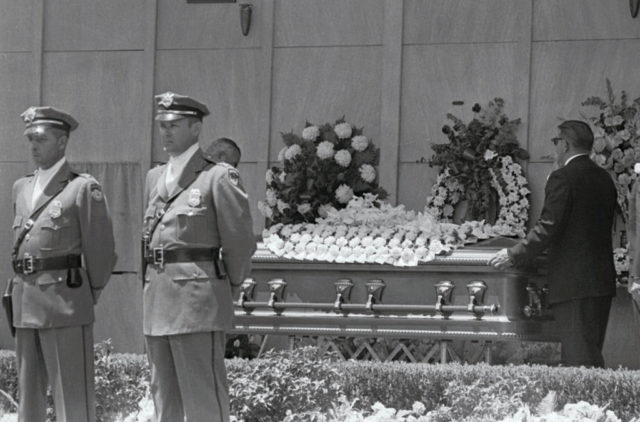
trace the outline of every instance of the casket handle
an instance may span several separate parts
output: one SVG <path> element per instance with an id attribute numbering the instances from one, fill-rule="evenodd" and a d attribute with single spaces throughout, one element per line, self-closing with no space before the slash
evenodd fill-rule
<path id="1" fill-rule="evenodd" d="M 256 285 L 256 281 L 252 278 L 246 278 L 243 282 L 240 287 L 239 298 L 238 296 L 237 306 L 244 307 L 245 302 L 253 300 L 253 292 Z"/>
<path id="2" fill-rule="evenodd" d="M 368 295 L 367 300 L 365 305 L 365 309 L 372 311 L 372 305 L 375 303 L 381 303 L 382 293 L 385 287 L 385 283 L 381 280 L 373 279 L 375 280 L 369 280 L 366 284 Z"/>
<path id="3" fill-rule="evenodd" d="M 436 297 L 435 311 L 445 316 L 451 313 L 443 311 L 442 306 L 451 304 L 451 299 L 453 291 L 455 286 L 453 282 L 446 280 L 436 283 L 434 286 L 436 290 L 437 298 Z"/>
<path id="4" fill-rule="evenodd" d="M 482 281 L 473 281 L 466 285 L 469 295 L 469 302 L 467 307 L 469 312 L 475 313 L 477 317 L 481 317 L 484 313 L 483 311 L 484 307 L 481 305 L 484 305 L 484 298 L 487 287 L 486 283 Z"/>
<path id="5" fill-rule="evenodd" d="M 270 292 L 270 296 L 268 301 L 267 306 L 275 309 L 274 303 L 283 301 L 284 294 L 284 290 L 287 284 L 283 279 L 273 279 L 268 282 Z"/>
<path id="6" fill-rule="evenodd" d="M 350 301 L 350 296 L 353 285 L 350 279 L 340 279 L 334 283 L 336 291 L 336 298 L 334 304 L 334 310 L 339 311 L 343 303 Z"/>

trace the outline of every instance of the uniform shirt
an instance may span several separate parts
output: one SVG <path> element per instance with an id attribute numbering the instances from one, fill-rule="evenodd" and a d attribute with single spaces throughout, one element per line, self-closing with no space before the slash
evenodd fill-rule
<path id="1" fill-rule="evenodd" d="M 238 171 L 226 163 L 213 163 L 207 160 L 200 149 L 187 161 L 177 185 L 183 189 L 167 209 L 152 235 L 149 244 L 150 249 L 158 248 L 171 249 L 222 247 L 228 277 L 221 279 L 216 276 L 213 258 L 197 262 L 166 263 L 162 266 L 148 264 L 143 295 L 143 330 L 145 335 L 158 336 L 226 330 L 232 327 L 233 307 L 232 286 L 239 286 L 249 274 L 252 255 L 256 247 L 247 195 L 240 181 Z M 162 165 L 148 171 L 145 187 L 145 204 L 144 229 L 148 230 L 171 196 L 164 183 L 159 183 L 165 176 L 167 165 Z"/>
<path id="2" fill-rule="evenodd" d="M 187 163 L 193 156 L 199 147 L 197 142 L 179 155 L 170 157 L 164 181 L 169 193 L 173 193 L 177 187 L 177 184 Z"/>
<path id="3" fill-rule="evenodd" d="M 66 161 L 66 157 L 63 156 L 60 160 L 53 165 L 47 169 L 40 168 L 36 171 L 35 176 L 35 182 L 32 197 L 31 207 L 35 209 L 35 205 L 39 198 L 42 194 L 45 188 L 49 183 L 53 177 L 60 169 Z"/>
<path id="4" fill-rule="evenodd" d="M 82 255 L 83 267 L 79 269 L 82 285 L 74 288 L 67 285 L 68 270 L 62 269 L 41 271 L 30 274 L 15 274 L 11 281 L 13 285 L 12 301 L 14 313 L 14 327 L 39 329 L 92 324 L 94 317 L 94 301 L 108 281 L 116 261 L 115 245 L 111 219 L 106 199 L 98 182 L 88 174 L 74 175 L 68 164 L 64 162 L 51 179 L 35 204 L 37 208 L 56 195 L 46 206 L 21 244 L 17 252 L 18 260 L 30 255 L 36 259 L 72 255 Z M 30 215 L 35 178 L 31 175 L 20 179 L 14 184 L 12 198 L 15 212 L 13 226 L 14 240 L 18 237 Z"/>

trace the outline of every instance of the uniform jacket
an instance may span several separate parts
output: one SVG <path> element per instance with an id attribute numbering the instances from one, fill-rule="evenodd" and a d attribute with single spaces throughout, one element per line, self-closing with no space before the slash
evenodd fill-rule
<path id="1" fill-rule="evenodd" d="M 628 244 L 628 255 L 630 259 L 630 263 L 629 274 L 631 278 L 636 278 L 640 277 L 640 247 L 637 243 L 640 239 L 640 215 L 637 214 L 640 213 L 640 183 L 636 180 L 633 186 L 630 197 L 629 206 L 629 213 L 627 226 Z"/>
<path id="2" fill-rule="evenodd" d="M 242 186 L 236 169 L 224 163 L 216 164 L 206 160 L 200 148 L 187 163 L 178 182 L 179 188 L 186 187 L 173 202 L 154 232 L 150 242 L 150 249 L 162 245 L 165 249 L 222 247 L 224 261 L 228 275 L 225 280 L 216 277 L 213 261 L 178 263 L 166 263 L 162 269 L 156 265 L 147 265 L 143 298 L 144 334 L 156 336 L 198 332 L 225 330 L 231 328 L 233 314 L 232 285 L 239 286 L 250 273 L 250 259 L 256 247 L 247 195 Z M 164 182 L 167 165 L 162 165 L 148 171 L 145 187 L 146 207 L 143 227 L 148 228 L 155 214 L 163 208 L 170 197 Z M 195 176 L 195 181 L 187 186 L 188 181 Z"/>
<path id="3" fill-rule="evenodd" d="M 539 220 L 524 240 L 509 249 L 509 255 L 518 263 L 531 259 L 548 248 L 548 267 L 549 297 L 551 304 L 574 299 L 615 295 L 615 274 L 612 245 L 612 228 L 617 194 L 613 181 L 606 171 L 598 166 L 587 155 L 574 158 L 565 166 L 553 172 L 547 182 L 543 207 Z"/>
<path id="4" fill-rule="evenodd" d="M 67 270 L 48 270 L 27 275 L 16 274 L 11 281 L 13 285 L 12 301 L 14 314 L 14 326 L 21 328 L 48 328 L 90 324 L 94 321 L 93 300 L 107 284 L 116 261 L 112 223 L 106 199 L 98 182 L 90 175 L 80 174 L 68 183 L 62 192 L 51 201 L 39 216 L 20 246 L 17 258 L 23 258 L 26 253 L 36 258 L 58 257 L 73 254 L 82 254 L 83 266 L 80 270 L 83 281 L 81 287 L 71 288 L 67 286 Z M 35 207 L 31 206 L 35 177 L 31 175 L 15 181 L 12 194 L 14 213 L 13 232 L 15 241 L 32 212 L 54 195 L 64 183 L 72 177 L 72 171 L 66 162 L 46 186 Z"/>

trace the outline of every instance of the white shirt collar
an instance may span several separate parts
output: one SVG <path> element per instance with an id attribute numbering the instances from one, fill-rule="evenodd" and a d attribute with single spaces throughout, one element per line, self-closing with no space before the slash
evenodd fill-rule
<path id="1" fill-rule="evenodd" d="M 60 169 L 66 161 L 66 157 L 63 156 L 60 160 L 53 165 L 47 169 L 38 168 L 37 173 L 38 184 L 44 188 L 53 177 Z"/>
<path id="2" fill-rule="evenodd" d="M 580 156 L 587 155 L 589 154 L 587 153 L 581 153 L 573 155 L 566 160 L 564 165 L 566 166 L 571 161 L 576 158 Z"/>
<path id="3" fill-rule="evenodd" d="M 169 163 L 172 167 L 173 174 L 176 175 L 181 173 L 186 164 L 193 156 L 198 149 L 200 145 L 196 142 L 180 154 L 176 156 L 169 157 Z"/>

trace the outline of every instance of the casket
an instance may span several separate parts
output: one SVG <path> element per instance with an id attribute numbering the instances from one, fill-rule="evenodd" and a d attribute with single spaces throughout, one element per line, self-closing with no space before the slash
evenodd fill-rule
<path id="1" fill-rule="evenodd" d="M 397 267 L 389 265 L 336 263 L 280 259 L 260 245 L 253 258 L 252 277 L 243 283 L 235 303 L 235 332 L 254 334 L 281 334 L 295 336 L 318 336 L 424 338 L 447 340 L 463 339 L 493 341 L 527 340 L 532 341 L 558 341 L 546 303 L 545 272 L 544 258 L 529 267 L 499 271 L 486 264 L 497 250 L 514 243 L 512 239 L 499 239 L 460 248 L 445 256 L 438 256 L 435 260 L 412 267 Z"/>

